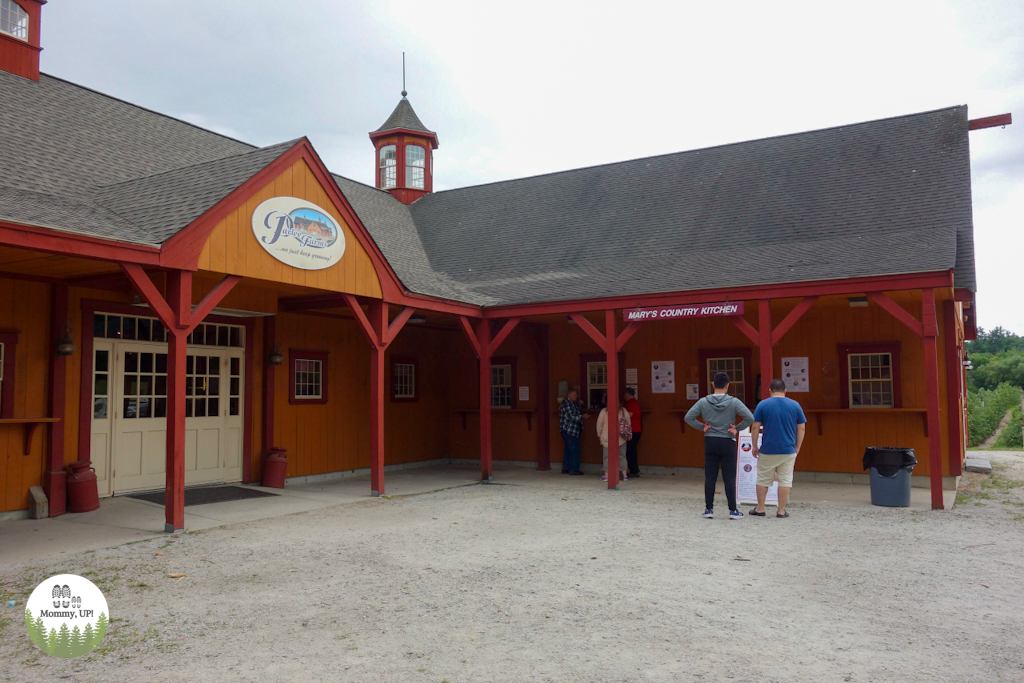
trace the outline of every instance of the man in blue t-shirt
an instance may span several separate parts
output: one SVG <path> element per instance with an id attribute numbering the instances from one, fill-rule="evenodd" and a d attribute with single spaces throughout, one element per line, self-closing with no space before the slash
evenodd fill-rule
<path id="1" fill-rule="evenodd" d="M 757 484 L 756 488 L 758 501 L 756 508 L 749 513 L 754 516 L 765 516 L 765 502 L 768 490 L 776 476 L 779 480 L 777 518 L 789 517 L 786 507 L 792 485 L 795 461 L 804 439 L 806 419 L 800 405 L 795 401 L 786 397 L 786 386 L 783 380 L 774 378 L 769 385 L 771 395 L 756 406 L 751 432 L 754 457 L 758 459 Z M 759 434 L 763 429 L 763 439 L 759 447 L 758 442 Z"/>

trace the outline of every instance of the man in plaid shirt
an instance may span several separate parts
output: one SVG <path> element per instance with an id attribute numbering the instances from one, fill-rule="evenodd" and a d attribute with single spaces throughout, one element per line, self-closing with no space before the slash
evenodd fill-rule
<path id="1" fill-rule="evenodd" d="M 561 403 L 559 410 L 559 421 L 560 431 L 565 444 L 562 462 L 562 474 L 582 475 L 581 467 L 581 436 L 583 420 L 590 415 L 581 415 L 578 390 L 572 389 Z"/>

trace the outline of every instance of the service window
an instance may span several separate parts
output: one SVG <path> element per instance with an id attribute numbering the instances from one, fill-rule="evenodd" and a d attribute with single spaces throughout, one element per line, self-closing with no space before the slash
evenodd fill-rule
<path id="1" fill-rule="evenodd" d="M 290 371 L 290 404 L 323 404 L 327 402 L 327 352 L 296 350 L 289 351 Z"/>
<path id="2" fill-rule="evenodd" d="M 853 409 L 881 409 L 902 408 L 902 402 L 900 346 L 898 342 L 843 344 L 838 346 L 838 355 L 840 363 L 841 391 L 841 407 Z"/>
<path id="3" fill-rule="evenodd" d="M 608 373 L 607 372 L 607 362 L 588 362 L 586 375 L 587 383 L 587 409 L 599 409 L 603 403 L 603 397 L 607 390 Z"/>
<path id="4" fill-rule="evenodd" d="M 511 408 L 513 399 L 512 394 L 512 367 L 509 363 L 502 365 L 492 365 L 491 370 L 491 406 L 494 408 Z"/>
<path id="5" fill-rule="evenodd" d="M 728 393 L 744 401 L 746 384 L 744 357 L 722 357 L 720 358 L 708 358 L 706 362 L 706 385 L 708 394 L 714 394 L 713 377 L 720 372 L 724 372 L 730 377 L 730 383 Z"/>
<path id="6" fill-rule="evenodd" d="M 414 359 L 402 358 L 392 358 L 392 401 L 413 401 L 418 398 L 417 389 L 417 364 Z"/>
<path id="7" fill-rule="evenodd" d="M 850 408 L 893 408 L 894 404 L 892 354 L 888 353 L 879 353 L 848 354 Z"/>

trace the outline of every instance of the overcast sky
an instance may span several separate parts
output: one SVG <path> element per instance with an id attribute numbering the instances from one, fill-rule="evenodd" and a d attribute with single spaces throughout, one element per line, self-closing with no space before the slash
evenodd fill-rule
<path id="1" fill-rule="evenodd" d="M 980 326 L 1002 326 L 1024 335 L 1022 222 L 1024 199 L 1024 2 L 781 2 L 514 2 L 343 2 L 336 0 L 52 0 L 42 8 L 43 71 L 261 146 L 307 135 L 332 171 L 372 184 L 374 159 L 367 133 L 384 122 L 401 97 L 401 51 L 406 51 L 408 97 L 425 125 L 439 133 L 434 189 L 444 189 L 966 104 L 971 118 L 1013 112 L 1015 125 L 970 133 Z"/>

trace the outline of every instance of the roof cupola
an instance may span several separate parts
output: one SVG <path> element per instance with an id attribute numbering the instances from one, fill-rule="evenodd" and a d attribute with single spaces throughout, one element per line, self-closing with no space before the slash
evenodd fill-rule
<path id="1" fill-rule="evenodd" d="M 368 135 L 375 145 L 375 187 L 386 190 L 405 204 L 410 204 L 432 190 L 433 161 L 431 152 L 439 146 L 437 135 L 426 128 L 414 111 L 407 98 L 407 93 L 403 88 L 401 100 L 383 125 Z"/>
<path id="2" fill-rule="evenodd" d="M 47 0 L 0 0 L 0 71 L 4 71 L 36 81 L 39 81 L 40 27 L 41 7 Z"/>

